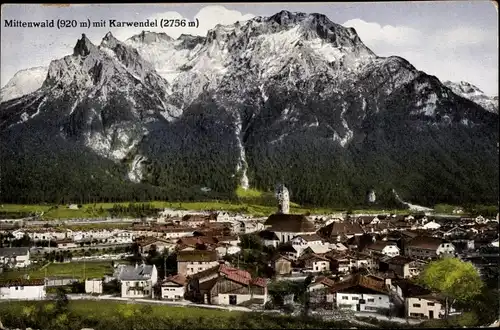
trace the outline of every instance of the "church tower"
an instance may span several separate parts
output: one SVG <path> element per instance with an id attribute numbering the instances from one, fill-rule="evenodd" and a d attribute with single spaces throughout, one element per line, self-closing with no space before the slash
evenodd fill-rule
<path id="1" fill-rule="evenodd" d="M 289 192 L 287 188 L 282 184 L 278 184 L 276 188 L 275 193 L 278 203 L 278 213 L 281 214 L 289 214 L 290 201 L 289 200 Z"/>

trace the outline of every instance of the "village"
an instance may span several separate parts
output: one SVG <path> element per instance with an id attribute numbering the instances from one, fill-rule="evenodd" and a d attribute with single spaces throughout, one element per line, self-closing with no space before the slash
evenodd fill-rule
<path id="1" fill-rule="evenodd" d="M 279 195 L 277 212 L 268 217 L 258 218 L 221 212 L 195 212 L 166 209 L 155 216 L 112 228 L 84 230 L 58 226 L 34 226 L 25 221 L 1 221 L 3 246 L 0 250 L 0 300 L 37 300 L 52 299 L 52 288 L 82 285 L 79 293 L 94 296 L 112 296 L 130 300 L 141 299 L 160 300 L 185 305 L 190 303 L 223 306 L 240 306 L 255 310 L 295 310 L 303 308 L 305 294 L 310 312 L 327 314 L 337 310 L 353 313 L 416 320 L 441 319 L 449 314 L 461 313 L 452 307 L 447 310 L 443 296 L 417 284 L 414 280 L 429 262 L 448 256 L 471 262 L 480 272 L 498 263 L 497 259 L 487 262 L 488 257 L 498 258 L 498 218 L 450 216 L 436 216 L 424 213 L 361 215 L 344 214 L 324 215 L 290 214 L 288 196 Z M 46 267 L 50 264 L 76 265 L 83 262 L 89 271 L 82 276 L 55 276 L 47 273 L 43 276 L 30 276 L 28 270 Z M 97 260 L 108 260 L 112 271 L 98 277 L 92 277 L 91 264 Z M 16 242 L 25 241 L 27 246 L 11 247 Z"/>

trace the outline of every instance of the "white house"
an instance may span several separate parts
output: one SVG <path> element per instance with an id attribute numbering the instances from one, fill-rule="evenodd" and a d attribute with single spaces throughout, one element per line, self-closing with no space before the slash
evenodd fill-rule
<path id="1" fill-rule="evenodd" d="M 423 318 L 434 319 L 444 315 L 444 307 L 437 295 L 426 289 L 410 282 L 406 280 L 397 280 L 391 284 L 391 288 L 397 295 L 400 299 L 404 299 L 406 317 L 417 318 Z"/>
<path id="2" fill-rule="evenodd" d="M 21 229 L 17 229 L 10 233 L 14 236 L 14 238 L 17 240 L 22 239 L 27 233 L 27 232 Z"/>
<path id="3" fill-rule="evenodd" d="M 45 285 L 44 280 L 19 280 L 0 284 L 0 300 L 16 299 L 25 300 L 40 300 L 46 297 Z"/>
<path id="4" fill-rule="evenodd" d="M 334 294 L 334 300 L 337 308 L 342 308 L 349 309 L 360 312 L 377 312 L 384 313 L 392 307 L 389 292 L 384 280 L 378 280 L 371 276 L 363 276 L 357 275 L 347 280 L 336 284 L 328 290 Z"/>
<path id="5" fill-rule="evenodd" d="M 239 253 L 241 251 L 241 247 L 237 246 L 235 246 L 225 243 L 219 243 L 216 249 L 218 256 L 221 257 L 228 255 L 231 255 Z"/>
<path id="6" fill-rule="evenodd" d="M 301 254 L 311 253 L 318 254 L 322 255 L 332 250 L 329 244 L 325 244 L 323 245 L 312 245 L 301 251 Z"/>
<path id="7" fill-rule="evenodd" d="M 443 255 L 455 255 L 455 248 L 453 244 L 440 238 L 424 236 L 415 236 L 405 247 L 405 252 L 406 256 L 413 258 L 425 259 L 430 258 L 436 258 Z"/>
<path id="8" fill-rule="evenodd" d="M 162 230 L 164 239 L 171 239 L 185 237 L 193 236 L 193 234 L 196 230 L 195 228 L 187 227 L 181 227 L 177 228 L 170 228 Z"/>
<path id="9" fill-rule="evenodd" d="M 484 224 L 488 222 L 488 220 L 484 217 L 481 215 L 480 215 L 475 218 L 475 222 L 478 224 Z"/>
<path id="10" fill-rule="evenodd" d="M 158 273 L 155 265 L 146 265 L 144 264 L 140 265 L 136 264 L 135 266 L 130 266 L 122 267 L 121 271 L 119 274 L 118 279 L 121 283 L 121 296 L 125 298 L 143 298 L 152 297 L 153 293 L 153 288 L 156 284 L 158 280 Z"/>
<path id="11" fill-rule="evenodd" d="M 328 245 L 324 243 L 321 237 L 316 234 L 311 234 L 309 235 L 298 235 L 294 237 L 291 241 L 292 246 L 300 252 L 309 247 L 313 247 L 328 246 Z M 327 252 L 330 249 L 328 248 Z"/>
<path id="12" fill-rule="evenodd" d="M 305 257 L 301 259 L 304 261 L 305 269 L 305 271 L 310 272 L 317 272 L 330 271 L 330 260 L 326 258 L 319 255 L 313 254 L 305 256 Z"/>
<path id="13" fill-rule="evenodd" d="M 378 241 L 371 244 L 370 244 L 365 248 L 368 253 L 379 254 L 388 256 L 392 257 L 400 255 L 400 250 L 397 246 L 396 243 L 385 241 Z"/>
<path id="14" fill-rule="evenodd" d="M 0 248 L 0 264 L 5 265 L 12 268 L 23 268 L 31 265 L 29 248 L 23 247 L 13 247 L 11 248 Z"/>
<path id="15" fill-rule="evenodd" d="M 184 276 L 180 275 L 176 275 L 167 278 L 163 281 L 161 285 L 162 299 L 169 300 L 183 300 L 184 298 L 185 291 L 187 280 Z"/>
<path id="16" fill-rule="evenodd" d="M 103 292 L 103 280 L 101 279 L 87 279 L 85 282 L 85 291 L 86 293 L 95 294 L 102 294 Z"/>
<path id="17" fill-rule="evenodd" d="M 186 277 L 206 270 L 219 265 L 217 251 L 203 250 L 194 250 L 190 251 L 184 250 L 177 253 L 178 274 Z"/>
<path id="18" fill-rule="evenodd" d="M 438 229 L 442 226 L 434 221 L 430 221 L 422 226 L 423 229 L 428 230 L 433 230 Z"/>
<path id="19" fill-rule="evenodd" d="M 62 249 L 66 249 L 75 248 L 79 246 L 79 245 L 75 243 L 72 239 L 62 239 L 64 240 L 60 240 L 56 241 L 57 247 L 57 248 Z"/>

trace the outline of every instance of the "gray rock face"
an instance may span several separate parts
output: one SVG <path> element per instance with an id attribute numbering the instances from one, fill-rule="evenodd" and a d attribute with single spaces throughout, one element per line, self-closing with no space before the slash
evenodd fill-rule
<path id="1" fill-rule="evenodd" d="M 108 33 L 97 47 L 84 36 L 76 42 L 73 54 L 51 62 L 45 81 L 39 91 L 1 103 L 0 130 L 4 150 L 12 160 L 26 153 L 41 154 L 40 145 L 52 145 L 51 154 L 84 151 L 113 162 L 127 171 L 119 176 L 135 183 L 143 182 L 152 186 L 210 187 L 215 191 L 232 192 L 238 184 L 268 189 L 283 176 L 290 178 L 288 185 L 297 199 L 305 203 L 343 203 L 366 200 L 366 190 L 384 181 L 384 190 L 394 186 L 406 201 L 428 195 L 456 198 L 449 192 L 464 188 L 457 180 L 469 183 L 461 195 L 497 196 L 498 166 L 495 145 L 498 140 L 498 114 L 487 111 L 476 102 L 459 96 L 434 77 L 417 70 L 406 60 L 398 56 L 379 57 L 363 44 L 355 30 L 333 23 L 324 15 L 283 11 L 270 17 L 257 17 L 241 24 L 214 27 L 205 37 L 182 36 L 175 40 L 163 34 L 144 32 L 123 42 Z M 437 169 L 433 164 L 437 159 L 444 164 Z M 23 175 L 12 171 L 6 178 Z M 482 159 L 482 165 L 470 159 Z M 87 161 L 81 168 L 90 168 Z M 440 183 L 433 184 L 435 176 Z"/>

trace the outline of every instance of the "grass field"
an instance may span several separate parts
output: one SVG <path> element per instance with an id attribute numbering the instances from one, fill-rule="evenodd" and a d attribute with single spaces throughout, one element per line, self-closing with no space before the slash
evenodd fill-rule
<path id="1" fill-rule="evenodd" d="M 11 301 L 4 303 L 0 303 L 0 314 L 5 325 L 11 327 L 28 327 L 44 329 L 73 329 L 92 328 L 97 330 L 134 329 L 138 330 L 165 329 L 303 329 L 328 329 L 351 328 L 354 324 L 348 321 L 324 321 L 314 318 L 302 318 L 278 315 L 270 315 L 257 312 L 253 313 L 191 307 L 177 307 L 165 305 L 141 304 L 131 304 L 113 301 L 84 300 L 80 301 L 69 301 L 67 309 L 59 310 L 54 302 L 25 302 Z"/>
<path id="2" fill-rule="evenodd" d="M 31 279 L 36 279 L 48 277 L 72 277 L 81 279 L 90 278 L 101 278 L 106 274 L 111 274 L 112 272 L 111 261 L 87 261 L 85 262 L 57 263 L 52 263 L 43 269 L 33 269 L 25 271 L 7 271 L 1 274 L 0 273 L 0 278 L 7 279 L 12 279 L 19 278 L 27 274 L 29 275 Z"/>
<path id="3" fill-rule="evenodd" d="M 156 201 L 148 202 L 155 208 L 169 208 L 183 210 L 212 211 L 223 211 L 238 212 L 248 214 L 255 216 L 268 216 L 276 211 L 277 206 L 273 192 L 264 192 L 254 189 L 249 189 L 245 190 L 240 187 L 236 191 L 239 201 L 218 201 L 218 200 L 199 202 L 172 202 Z M 43 213 L 43 219 L 84 218 L 92 218 L 109 216 L 108 210 L 112 208 L 115 204 L 126 206 L 130 204 L 126 202 L 124 203 L 107 203 L 85 204 L 78 210 L 68 209 L 66 205 L 60 205 L 56 207 L 48 205 L 33 205 L 5 204 L 0 207 L 0 211 L 16 213 L 31 212 Z M 337 208 L 314 208 L 304 207 L 292 202 L 290 204 L 290 212 L 300 214 L 308 213 L 313 214 L 329 214 L 341 212 L 345 212 L 345 209 Z M 373 214 L 382 213 L 382 210 L 355 210 L 354 213 L 368 213 Z M 407 210 L 385 210 L 384 213 L 407 213 Z"/>

